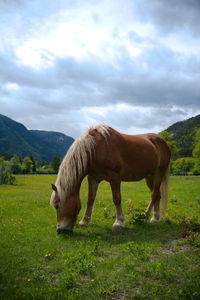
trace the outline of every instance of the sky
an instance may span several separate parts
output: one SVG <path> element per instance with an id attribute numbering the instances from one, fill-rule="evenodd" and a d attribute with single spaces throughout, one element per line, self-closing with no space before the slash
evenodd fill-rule
<path id="1" fill-rule="evenodd" d="M 200 0 L 75 0 L 0 0 L 0 113 L 22 123 L 29 129 L 57 131 L 76 138 L 89 127 L 101 123 L 107 124 L 122 132 L 129 134 L 138 134 L 148 132 L 160 132 L 176 122 L 184 120 L 200 113 Z"/>

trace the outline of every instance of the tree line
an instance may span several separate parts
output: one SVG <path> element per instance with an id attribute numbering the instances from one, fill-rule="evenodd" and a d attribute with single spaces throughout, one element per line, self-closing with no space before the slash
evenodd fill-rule
<path id="1" fill-rule="evenodd" d="M 17 155 L 15 155 L 9 159 L 11 160 L 6 159 L 2 156 L 0 156 L 0 184 L 4 184 L 9 183 L 11 184 L 15 182 L 14 174 L 57 174 L 61 161 L 60 157 L 54 157 L 50 163 L 45 162 L 41 163 L 37 161 L 31 156 L 27 156 L 22 159 Z M 171 175 L 200 175 L 200 128 L 198 128 L 195 135 L 194 140 L 194 145 L 192 153 L 192 157 L 180 157 L 179 150 L 174 139 L 173 140 L 173 135 L 165 131 L 160 132 L 160 136 L 164 138 L 170 147 L 172 152 L 171 163 Z"/>
<path id="2" fill-rule="evenodd" d="M 17 155 L 12 156 L 9 160 L 2 156 L 0 156 L 0 184 L 13 184 L 15 181 L 15 174 L 57 174 L 61 161 L 62 160 L 58 157 L 54 157 L 50 163 L 44 162 L 42 163 L 37 161 L 31 156 L 27 156 L 22 159 Z"/>
<path id="3" fill-rule="evenodd" d="M 200 175 L 200 128 L 198 128 L 194 137 L 194 144 L 193 148 L 192 155 L 191 157 L 180 157 L 179 150 L 176 143 L 173 138 L 173 135 L 169 134 L 167 131 L 163 131 L 159 133 L 166 141 L 170 147 L 172 153 L 171 162 L 171 174 L 174 175 Z"/>

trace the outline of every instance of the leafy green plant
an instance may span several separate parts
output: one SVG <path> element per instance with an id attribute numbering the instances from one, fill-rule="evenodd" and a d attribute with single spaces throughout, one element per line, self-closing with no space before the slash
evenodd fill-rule
<path id="1" fill-rule="evenodd" d="M 133 210 L 133 211 L 130 222 L 132 224 L 136 223 L 138 224 L 142 224 L 146 222 L 147 222 L 148 218 L 147 220 L 147 216 L 146 216 L 144 211 L 140 209 L 137 209 Z"/>

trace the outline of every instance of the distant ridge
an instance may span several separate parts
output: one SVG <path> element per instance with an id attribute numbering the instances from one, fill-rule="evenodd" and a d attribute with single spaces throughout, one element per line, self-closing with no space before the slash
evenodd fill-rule
<path id="1" fill-rule="evenodd" d="M 20 157 L 31 156 L 35 159 L 41 161 L 50 162 L 53 157 L 57 156 L 62 159 L 74 140 L 73 138 L 62 133 L 58 132 L 35 130 L 28 130 L 24 125 L 9 118 L 5 116 L 0 114 L 0 154 L 9 157 L 15 154 L 19 155 Z M 192 152 L 194 144 L 194 136 L 197 128 L 200 128 L 200 115 L 198 115 L 189 119 L 175 123 L 166 129 L 173 137 L 179 149 L 179 156 L 182 157 L 192 156 Z"/>
<path id="2" fill-rule="evenodd" d="M 165 130 L 174 136 L 173 137 L 176 143 L 179 150 L 179 156 L 182 157 L 188 157 L 192 156 L 192 152 L 194 145 L 194 138 L 197 128 L 200 128 L 200 114 L 196 116 L 191 118 L 183 121 L 178 122 L 172 125 Z"/>
<path id="3" fill-rule="evenodd" d="M 30 156 L 40 161 L 51 161 L 53 157 L 57 156 L 63 158 L 66 152 L 73 142 L 75 140 L 71 137 L 67 136 L 62 133 L 57 132 L 34 130 L 28 130 L 24 125 L 13 120 L 5 116 L 0 114 L 0 153 L 5 153 L 11 155 L 17 154 L 21 157 Z"/>

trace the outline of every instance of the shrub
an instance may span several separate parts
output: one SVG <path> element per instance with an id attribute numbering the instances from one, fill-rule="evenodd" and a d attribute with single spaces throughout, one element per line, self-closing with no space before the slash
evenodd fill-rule
<path id="1" fill-rule="evenodd" d="M 192 175 L 200 175 L 200 163 L 199 159 L 196 159 L 196 162 L 194 166 L 191 171 Z"/>
<path id="2" fill-rule="evenodd" d="M 12 173 L 12 169 L 10 163 L 6 161 L 3 160 L 3 158 L 0 158 L 0 184 L 13 184 L 15 182 L 15 178 Z"/>
<path id="3" fill-rule="evenodd" d="M 172 171 L 173 175 L 187 175 L 191 174 L 192 171 L 195 166 L 196 162 L 196 158 L 186 157 L 184 158 L 180 158 L 174 161 L 172 165 Z"/>

